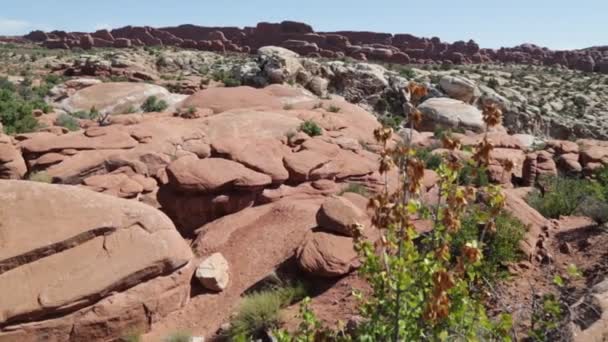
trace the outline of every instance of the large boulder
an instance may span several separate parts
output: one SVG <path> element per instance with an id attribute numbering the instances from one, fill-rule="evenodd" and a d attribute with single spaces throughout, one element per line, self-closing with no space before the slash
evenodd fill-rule
<path id="1" fill-rule="evenodd" d="M 439 85 L 441 88 L 449 97 L 463 101 L 467 103 L 473 103 L 481 94 L 479 90 L 474 82 L 468 79 L 462 77 L 456 76 L 447 76 L 442 77 L 439 83 Z"/>
<path id="2" fill-rule="evenodd" d="M 346 275 L 358 267 L 359 263 L 357 254 L 353 247 L 353 238 L 342 236 L 324 232 L 316 232 L 308 235 L 306 239 L 296 252 L 296 258 L 301 269 L 313 275 L 330 278 Z"/>
<path id="3" fill-rule="evenodd" d="M 367 218 L 364 211 L 344 197 L 336 196 L 327 199 L 323 204 L 318 214 L 317 219 L 321 228 L 329 232 L 352 237 L 354 232 L 353 228 L 355 224 L 364 224 Z"/>
<path id="4" fill-rule="evenodd" d="M 433 131 L 436 127 L 453 128 L 459 128 L 468 129 L 473 131 L 480 132 L 484 129 L 484 124 L 481 111 L 475 107 L 468 104 L 462 101 L 448 98 L 430 98 L 423 102 L 418 108 L 423 113 L 423 123 L 421 129 Z"/>
<path id="5" fill-rule="evenodd" d="M 156 85 L 145 83 L 111 82 L 98 84 L 79 90 L 69 97 L 56 104 L 59 108 L 68 112 L 87 111 L 91 110 L 93 107 L 102 113 L 121 114 L 127 113 L 134 110 L 138 111 L 143 103 L 151 96 L 155 96 L 159 100 L 165 100 L 171 109 L 175 104 L 183 100 L 184 96 L 180 95 L 172 94 L 165 88 Z"/>
<path id="6" fill-rule="evenodd" d="M 259 64 L 263 66 L 262 71 L 270 83 L 282 83 L 294 80 L 298 73 L 303 70 L 302 64 L 300 62 L 298 54 L 285 48 L 274 46 L 265 46 L 258 49 L 258 54 Z"/>
<path id="7" fill-rule="evenodd" d="M 35 336 L 49 336 L 51 340 L 94 340 L 92 330 L 105 328 L 103 339 L 117 338 L 127 332 L 128 327 L 113 324 L 119 321 L 134 319 L 143 321 L 148 315 L 167 314 L 182 300 L 173 299 L 175 303 L 167 304 L 167 308 L 158 307 L 158 302 L 166 298 L 165 276 L 175 274 L 191 260 L 192 252 L 166 215 L 150 207 L 133 201 L 123 200 L 75 187 L 22 181 L 2 180 L 0 184 L 0 220 L 2 224 L 2 248 L 0 252 L 0 319 L 0 340 L 8 340 L 33 341 Z M 188 278 L 184 283 L 174 283 L 172 293 L 181 298 L 189 292 Z M 136 304 L 141 308 L 144 303 L 151 312 L 123 310 Z M 91 312 L 92 305 L 97 306 L 95 313 Z M 106 297 L 115 299 L 108 302 Z M 130 293 L 126 298 L 122 293 Z"/>

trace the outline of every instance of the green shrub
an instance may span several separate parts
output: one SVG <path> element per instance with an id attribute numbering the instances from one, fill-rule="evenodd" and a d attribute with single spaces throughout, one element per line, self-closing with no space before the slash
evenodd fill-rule
<path id="1" fill-rule="evenodd" d="M 155 96 L 151 96 L 146 99 L 146 100 L 142 105 L 141 107 L 142 111 L 147 113 L 152 112 L 161 112 L 167 109 L 168 108 L 168 104 L 163 100 L 157 100 L 159 99 Z"/>
<path id="2" fill-rule="evenodd" d="M 277 328 L 279 323 L 279 311 L 294 302 L 300 300 L 306 296 L 306 290 L 302 284 L 298 284 L 294 286 L 289 286 L 266 290 L 251 294 L 244 297 L 240 306 L 237 314 L 231 322 L 231 326 L 228 334 L 234 340 L 253 340 L 262 333 Z"/>
<path id="3" fill-rule="evenodd" d="M 410 68 L 402 68 L 399 72 L 400 75 L 408 79 L 412 79 L 416 77 L 416 74 L 414 70 Z"/>
<path id="4" fill-rule="evenodd" d="M 488 280 L 492 280 L 500 271 L 506 263 L 519 261 L 523 256 L 519 246 L 520 241 L 522 240 L 526 231 L 526 227 L 517 219 L 503 210 L 496 218 L 496 232 L 485 232 L 485 242 L 484 251 L 485 261 L 482 266 L 482 273 Z M 480 208 L 476 208 L 463 218 L 462 223 L 462 227 L 454 237 L 453 244 L 453 253 L 458 253 L 468 241 L 481 240 L 485 225 L 478 223 L 487 221 L 487 210 L 485 211 Z"/>
<path id="5" fill-rule="evenodd" d="M 142 340 L 141 334 L 137 333 L 130 333 L 124 336 L 119 339 L 120 342 L 141 342 Z"/>
<path id="6" fill-rule="evenodd" d="M 459 176 L 459 183 L 462 185 L 473 185 L 477 187 L 484 187 L 490 184 L 489 178 L 485 167 L 477 167 L 471 163 L 466 163 L 463 167 Z"/>
<path id="7" fill-rule="evenodd" d="M 174 332 L 168 336 L 163 339 L 163 342 L 190 342 L 192 337 L 191 333 L 185 332 Z"/>
<path id="8" fill-rule="evenodd" d="M 283 107 L 284 110 L 289 110 L 293 109 L 293 105 L 291 104 L 285 104 Z"/>
<path id="9" fill-rule="evenodd" d="M 88 120 L 94 120 L 98 118 L 100 114 L 98 110 L 97 110 L 94 105 L 89 111 L 79 111 L 71 113 L 70 114 L 71 116 L 79 119 Z"/>
<path id="10" fill-rule="evenodd" d="M 321 135 L 322 133 L 322 129 L 315 122 L 311 120 L 307 120 L 300 125 L 299 130 L 303 132 L 312 137 Z"/>
<path id="11" fill-rule="evenodd" d="M 334 105 L 330 105 L 328 109 L 328 111 L 334 113 L 338 113 L 341 109 L 341 107 Z"/>
<path id="12" fill-rule="evenodd" d="M 497 79 L 492 77 L 488 81 L 488 87 L 489 87 L 496 90 L 499 86 L 499 83 Z"/>
<path id="13" fill-rule="evenodd" d="M 403 118 L 399 116 L 391 115 L 386 115 L 379 118 L 379 122 L 384 126 L 390 127 L 391 128 L 396 131 L 398 131 L 403 121 Z"/>
<path id="14" fill-rule="evenodd" d="M 78 123 L 77 119 L 76 119 L 70 115 L 66 114 L 62 114 L 57 118 L 56 123 L 56 125 L 59 126 L 64 127 L 71 131 L 76 131 L 80 129 L 79 123 Z"/>
<path id="15" fill-rule="evenodd" d="M 535 190 L 528 195 L 527 202 L 544 216 L 548 218 L 558 218 L 561 216 L 567 216 L 575 214 L 578 211 L 580 204 L 591 199 L 604 200 L 602 187 L 599 183 L 586 180 L 561 177 L 551 177 L 540 181 L 545 188 L 544 194 L 539 190 Z"/>
<path id="16" fill-rule="evenodd" d="M 40 171 L 38 172 L 34 172 L 29 175 L 28 179 L 31 181 L 39 182 L 44 183 L 52 183 L 52 177 L 45 171 Z"/>
<path id="17" fill-rule="evenodd" d="M 602 200 L 595 196 L 591 196 L 583 200 L 580 205 L 576 213 L 590 218 L 600 225 L 608 224 L 608 203 L 604 200 Z"/>
<path id="18" fill-rule="evenodd" d="M 217 82 L 221 82 L 227 87 L 237 87 L 241 85 L 241 81 L 240 80 L 235 78 L 231 73 L 225 70 L 218 70 L 213 73 L 212 78 Z"/>
<path id="19" fill-rule="evenodd" d="M 28 101 L 24 101 L 17 93 L 10 90 L 10 88 L 6 88 L 0 91 L 0 121 L 4 127 L 4 132 L 8 134 L 23 133 L 34 131 L 38 125 L 38 122 L 32 114 L 35 108 L 34 103 Z"/>
<path id="20" fill-rule="evenodd" d="M 424 148 L 416 150 L 416 156 L 421 159 L 424 163 L 426 169 L 434 170 L 438 169 L 442 161 L 442 157 L 435 153 L 431 153 L 433 152 L 429 149 L 427 148 Z"/>

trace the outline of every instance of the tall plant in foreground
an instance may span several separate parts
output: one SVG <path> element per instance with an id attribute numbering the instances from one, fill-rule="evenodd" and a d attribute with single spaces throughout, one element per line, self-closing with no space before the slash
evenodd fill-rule
<path id="1" fill-rule="evenodd" d="M 380 231 L 380 240 L 374 244 L 365 238 L 360 227 L 356 227 L 356 248 L 363 263 L 358 273 L 370 284 L 371 292 L 356 292 L 361 302 L 360 311 L 363 321 L 353 333 L 337 339 L 364 341 L 400 341 L 509 340 L 511 317 L 503 314 L 494 322 L 486 315 L 481 268 L 483 261 L 484 240 L 495 232 L 496 220 L 504 205 L 504 197 L 499 187 L 487 186 L 481 189 L 459 185 L 459 175 L 463 167 L 463 161 L 458 159 L 456 151 L 462 146 L 459 141 L 448 136 L 442 137 L 443 146 L 450 151 L 443 159 L 437 170 L 439 181 L 435 204 L 428 206 L 421 202 L 421 186 L 425 165 L 409 143 L 392 148 L 389 143 L 393 133 L 391 128 L 380 128 L 375 131 L 375 137 L 382 146 L 379 169 L 387 185 L 390 171 L 397 169 L 400 187 L 392 192 L 386 184 L 383 192 L 370 199 L 369 206 L 374 210 L 373 223 Z M 456 251 L 453 242 L 461 227 L 461 221 L 472 207 L 478 195 L 483 198 L 486 214 L 479 224 L 484 226 L 477 239 L 467 241 Z M 422 114 L 415 108 L 427 93 L 427 88 L 411 83 L 405 96 L 409 99 L 409 121 L 411 130 L 422 120 Z M 475 150 L 473 161 L 478 173 L 488 165 L 493 147 L 486 134 Z M 501 111 L 496 107 L 491 105 L 484 108 L 485 131 L 501 122 Z M 413 223 L 419 219 L 430 219 L 434 227 L 428 234 L 419 234 Z M 315 341 L 308 330 L 304 337 L 299 333 L 289 341 Z M 507 169 L 513 165 L 504 165 Z M 318 332 L 326 336 L 326 332 Z"/>
<path id="2" fill-rule="evenodd" d="M 375 213 L 372 223 L 381 229 L 380 244 L 374 245 L 364 238 L 357 239 L 356 247 L 364 261 L 359 273 L 369 282 L 372 289 L 371 296 L 360 295 L 362 302 L 361 312 L 365 319 L 357 335 L 358 340 L 366 341 L 387 340 L 393 341 L 499 339 L 507 335 L 510 319 L 505 317 L 498 324 L 490 321 L 485 312 L 480 279 L 480 267 L 483 260 L 483 239 L 495 230 L 496 219 L 504 205 L 504 197 L 498 187 L 488 186 L 481 190 L 486 200 L 487 215 L 484 223 L 485 227 L 478 240 L 468 241 L 455 253 L 451 243 L 461 227 L 461 221 L 476 199 L 478 189 L 471 186 L 461 186 L 458 181 L 463 164 L 455 152 L 462 146 L 459 141 L 448 136 L 442 138 L 443 147 L 451 151 L 443 159 L 437 170 L 439 177 L 436 204 L 429 207 L 422 204 L 420 193 L 425 166 L 409 143 L 394 149 L 388 148 L 393 130 L 385 128 L 375 131 L 376 138 L 384 147 L 381 157 L 380 172 L 386 175 L 393 168 L 397 169 L 401 187 L 392 193 L 386 185 L 384 191 L 369 202 Z M 411 131 L 423 119 L 416 107 L 427 92 L 426 88 L 412 83 L 409 88 L 409 97 L 412 104 L 409 117 Z M 481 170 L 488 166 L 493 146 L 486 135 L 476 147 L 473 159 L 477 166 L 476 170 Z M 487 106 L 484 110 L 484 120 L 488 129 L 500 123 L 501 111 L 495 106 Z M 421 237 L 414 227 L 414 221 L 421 218 L 433 221 L 433 230 Z"/>

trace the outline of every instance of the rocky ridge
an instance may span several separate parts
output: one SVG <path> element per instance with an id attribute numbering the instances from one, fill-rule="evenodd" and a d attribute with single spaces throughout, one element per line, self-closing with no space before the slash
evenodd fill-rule
<path id="1" fill-rule="evenodd" d="M 476 63 L 511 63 L 541 65 L 558 65 L 582 71 L 608 73 L 608 47 L 594 47 L 587 49 L 571 51 L 555 51 L 532 44 L 523 44 L 512 48 L 490 49 L 481 48 L 473 40 L 450 43 L 441 41 L 438 37 L 426 38 L 417 37 L 410 34 L 397 34 L 360 31 L 317 32 L 308 24 L 290 21 L 284 21 L 280 23 L 260 23 L 253 27 L 207 27 L 192 25 L 159 28 L 131 26 L 110 30 L 101 30 L 91 33 L 55 31 L 50 32 L 34 31 L 23 37 L 24 40 L 40 43 L 45 47 L 53 49 L 66 49 L 78 47 L 84 49 L 113 47 L 126 48 L 137 46 L 171 46 L 208 51 L 254 53 L 261 47 L 271 45 L 281 46 L 303 55 L 311 57 L 341 58 L 346 56 L 361 60 L 372 60 L 403 64 L 415 63 L 419 64 L 438 63 L 463 64 Z M 16 38 L 7 38 L 12 42 Z"/>

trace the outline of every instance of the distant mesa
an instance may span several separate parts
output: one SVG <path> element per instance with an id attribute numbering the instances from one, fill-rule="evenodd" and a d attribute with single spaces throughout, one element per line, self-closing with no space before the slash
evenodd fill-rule
<path id="1" fill-rule="evenodd" d="M 145 26 L 128 26 L 111 30 L 99 30 L 93 33 L 54 31 L 50 32 L 34 31 L 20 38 L 11 37 L 3 40 L 14 42 L 36 42 L 47 48 L 58 49 L 106 47 L 125 48 L 141 46 L 171 46 L 208 51 L 251 53 L 263 46 L 274 45 L 287 48 L 304 56 L 334 58 L 350 57 L 359 60 L 372 60 L 390 63 L 407 64 L 475 64 L 496 62 L 538 65 L 557 65 L 583 71 L 608 73 L 608 46 L 590 48 L 581 50 L 555 51 L 532 44 L 524 44 L 510 48 L 492 49 L 483 49 L 473 40 L 450 43 L 444 42 L 437 37 L 427 38 L 416 37 L 410 34 L 396 34 L 359 31 L 317 32 L 308 24 L 291 21 L 284 21 L 280 23 L 261 22 L 254 27 L 207 27 L 192 25 L 184 25 L 173 27 L 156 28 Z"/>

